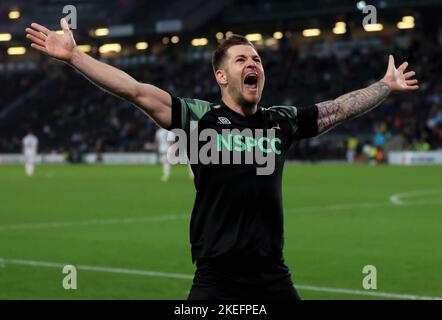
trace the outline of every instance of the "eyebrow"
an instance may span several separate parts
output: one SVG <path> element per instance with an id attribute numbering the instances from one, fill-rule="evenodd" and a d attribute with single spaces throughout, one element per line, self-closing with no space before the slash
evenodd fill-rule
<path id="1" fill-rule="evenodd" d="M 233 59 L 241 58 L 239 57 L 243 58 L 247 58 L 247 56 L 243 54 L 240 54 L 234 57 L 236 58 Z M 258 55 L 253 55 L 252 58 L 257 58 L 261 59 L 262 58 Z"/>

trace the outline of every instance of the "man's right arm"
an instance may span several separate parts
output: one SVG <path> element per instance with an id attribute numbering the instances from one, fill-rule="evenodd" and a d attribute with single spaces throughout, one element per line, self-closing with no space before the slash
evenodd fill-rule
<path id="1" fill-rule="evenodd" d="M 171 96 L 163 90 L 149 84 L 139 82 L 126 73 L 112 66 L 103 63 L 82 52 L 76 46 L 72 59 L 69 63 L 71 65 L 80 72 L 93 83 L 107 91 L 119 97 L 135 104 L 150 116 L 162 127 L 168 128 L 171 123 Z"/>
<path id="2" fill-rule="evenodd" d="M 103 63 L 80 51 L 76 45 L 72 34 L 65 20 L 63 18 L 61 24 L 64 34 L 57 34 L 40 25 L 33 23 L 30 28 L 26 29 L 28 39 L 32 41 L 31 47 L 48 55 L 49 56 L 65 62 L 75 68 L 94 84 L 111 93 L 136 105 L 151 117 L 162 127 L 168 128 L 171 124 L 171 107 L 172 103 L 170 94 L 152 85 L 138 82 L 132 77 L 126 73 L 112 66 Z"/>

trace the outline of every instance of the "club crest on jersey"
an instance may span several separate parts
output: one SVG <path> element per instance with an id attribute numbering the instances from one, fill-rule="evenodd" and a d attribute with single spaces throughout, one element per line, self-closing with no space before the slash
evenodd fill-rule
<path id="1" fill-rule="evenodd" d="M 220 124 L 223 124 L 228 125 L 226 124 L 231 124 L 230 120 L 225 117 L 218 117 L 218 120 Z"/>

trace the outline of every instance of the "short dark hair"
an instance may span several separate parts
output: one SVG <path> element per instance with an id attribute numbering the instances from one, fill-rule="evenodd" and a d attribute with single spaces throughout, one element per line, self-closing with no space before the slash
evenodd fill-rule
<path id="1" fill-rule="evenodd" d="M 233 34 L 226 40 L 220 44 L 214 52 L 212 58 L 212 64 L 214 71 L 218 70 L 224 61 L 225 58 L 227 54 L 227 50 L 231 47 L 237 45 L 248 45 L 255 49 L 254 45 L 246 38 L 243 36 L 235 34 Z"/>

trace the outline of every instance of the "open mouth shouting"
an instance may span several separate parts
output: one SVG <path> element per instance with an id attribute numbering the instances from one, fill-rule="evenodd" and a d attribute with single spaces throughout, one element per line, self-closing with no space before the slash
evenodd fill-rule
<path id="1" fill-rule="evenodd" d="M 253 72 L 246 74 L 246 75 L 244 79 L 244 86 L 247 92 L 248 91 L 253 92 L 257 92 L 258 86 L 258 74 L 254 72 Z"/>

